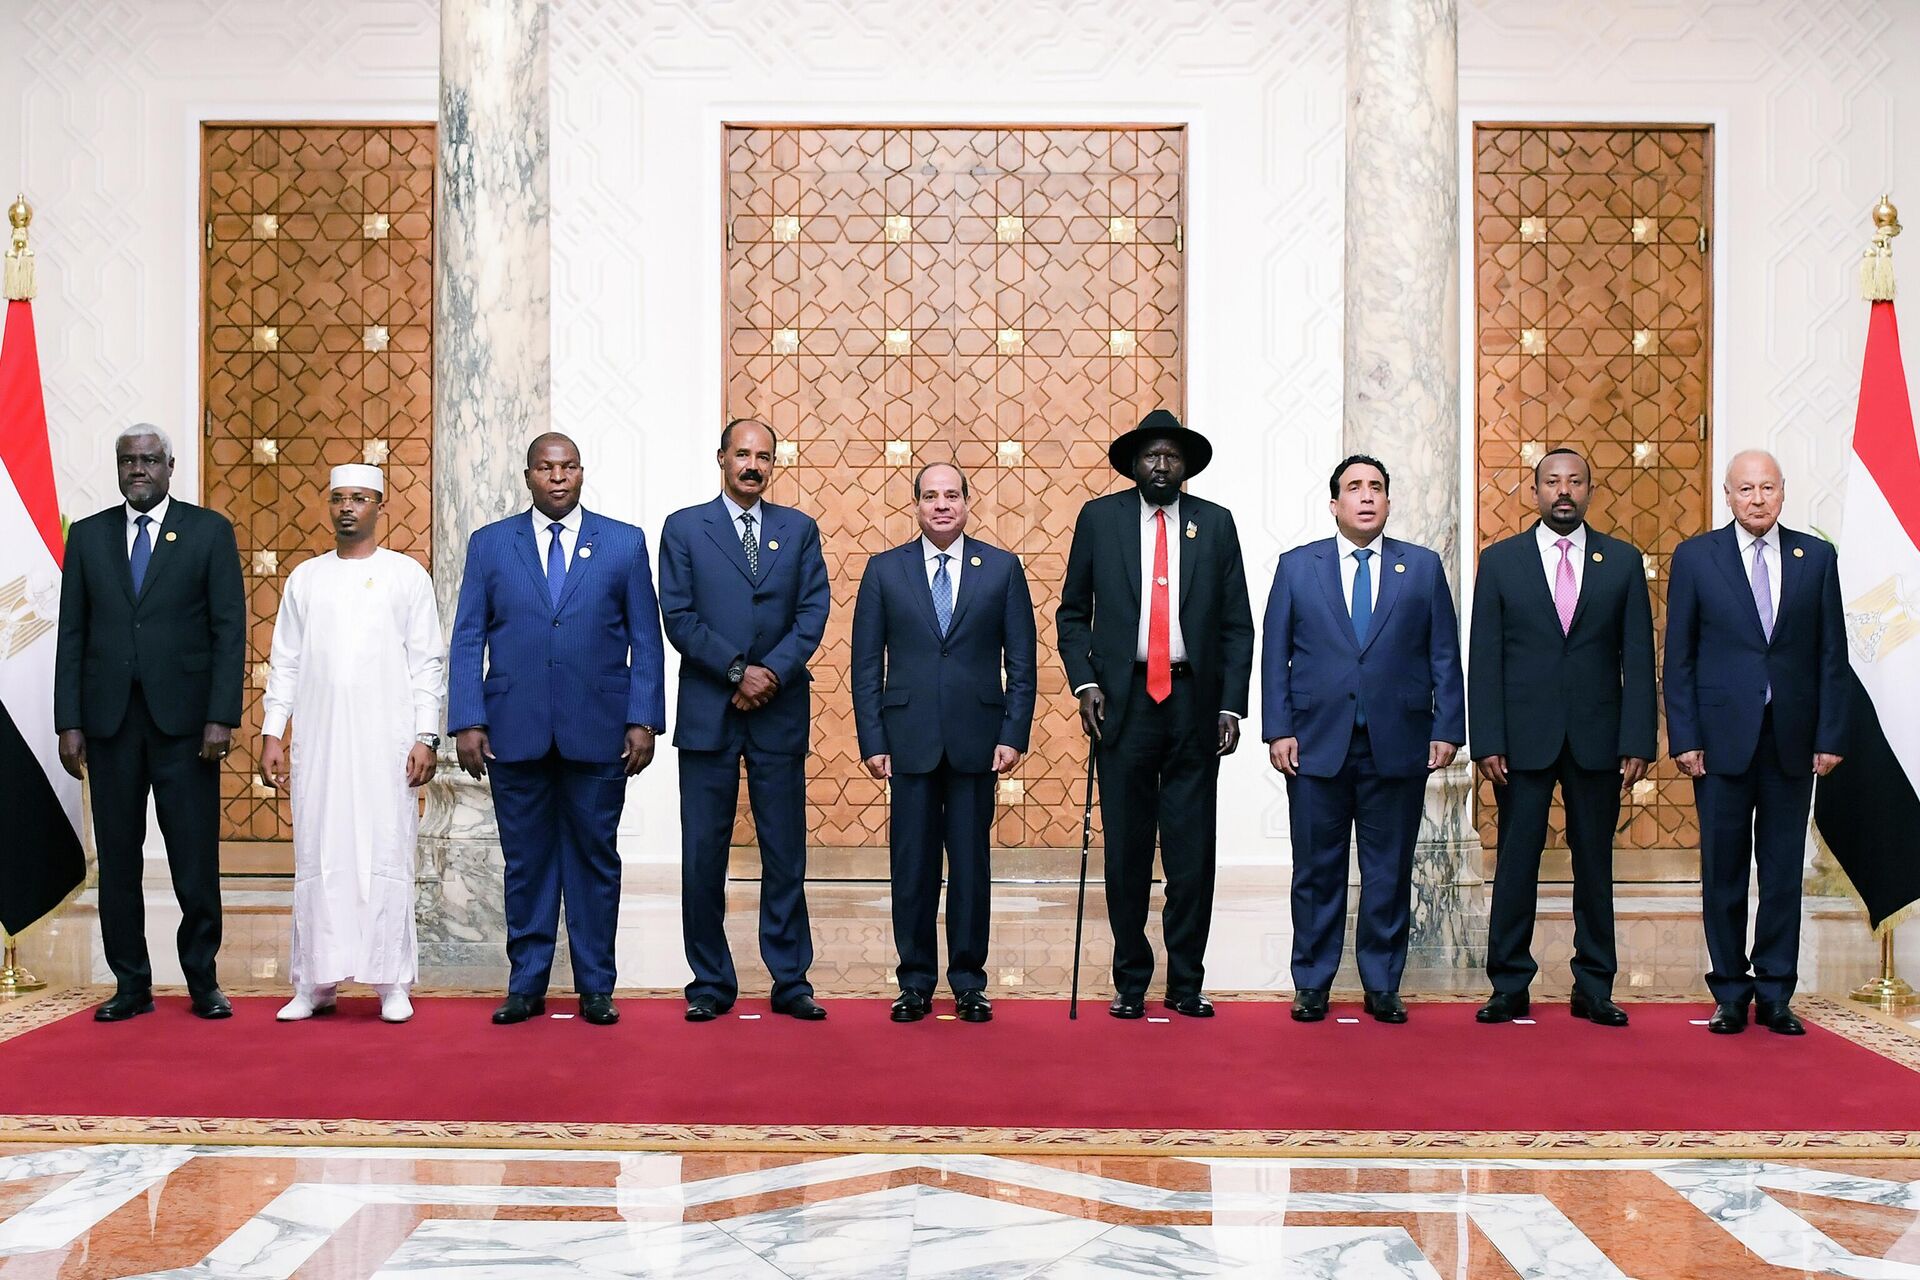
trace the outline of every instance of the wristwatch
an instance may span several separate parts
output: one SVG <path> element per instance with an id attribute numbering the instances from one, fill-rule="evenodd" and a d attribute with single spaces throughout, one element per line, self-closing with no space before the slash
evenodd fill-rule
<path id="1" fill-rule="evenodd" d="M 436 751 L 440 748 L 442 740 L 440 734 L 429 732 L 423 732 L 416 735 L 415 741 Z"/>
<path id="2" fill-rule="evenodd" d="M 727 678 L 730 683 L 737 686 L 742 682 L 747 665 L 744 658 L 736 658 L 726 672 Z"/>

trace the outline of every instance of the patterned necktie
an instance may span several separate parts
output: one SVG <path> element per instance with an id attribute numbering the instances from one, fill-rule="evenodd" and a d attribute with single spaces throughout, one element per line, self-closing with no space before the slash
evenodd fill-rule
<path id="1" fill-rule="evenodd" d="M 938 564 L 931 583 L 931 590 L 936 619 L 940 633 L 944 637 L 949 630 L 952 619 L 952 587 L 947 566 L 951 556 L 945 552 L 937 555 Z"/>
<path id="2" fill-rule="evenodd" d="M 1562 554 L 1555 573 L 1554 602 L 1564 636 L 1570 632 L 1571 624 L 1577 601 L 1577 588 L 1574 568 L 1570 558 L 1572 543 L 1570 539 L 1562 537 L 1555 544 Z"/>
<path id="3" fill-rule="evenodd" d="M 1146 689 L 1154 703 L 1163 703 L 1170 695 L 1172 689 L 1168 568 L 1169 553 L 1164 509 L 1158 509 L 1153 513 L 1157 527 L 1149 617 L 1147 655 Z"/>
<path id="4" fill-rule="evenodd" d="M 754 531 L 754 518 L 751 513 L 743 513 L 740 518 L 743 528 L 742 545 L 751 574 L 757 578 L 760 572 L 759 559 L 759 546 Z"/>
<path id="5" fill-rule="evenodd" d="M 150 516 L 143 514 L 136 518 L 137 531 L 130 554 L 130 571 L 133 589 L 136 596 L 140 593 L 152 553 L 152 544 L 149 531 L 152 521 Z"/>
<path id="6" fill-rule="evenodd" d="M 552 522 L 550 526 L 551 539 L 546 562 L 546 574 L 551 606 L 557 609 L 561 596 L 567 570 L 566 555 L 560 538 L 564 527 L 560 522 Z"/>

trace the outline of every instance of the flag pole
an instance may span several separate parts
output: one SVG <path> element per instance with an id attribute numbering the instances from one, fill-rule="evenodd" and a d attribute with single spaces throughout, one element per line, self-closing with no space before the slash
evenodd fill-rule
<path id="1" fill-rule="evenodd" d="M 27 246 L 28 228 L 33 216 L 32 209 L 22 193 L 7 210 L 11 232 L 4 258 L 4 290 L 7 301 L 31 299 L 35 292 L 33 253 Z M 16 939 L 8 933 L 0 957 L 0 1000 L 45 988 L 47 984 L 18 963 Z"/>
<path id="2" fill-rule="evenodd" d="M 1894 294 L 1894 275 L 1892 261 L 1892 241 L 1902 230 L 1897 211 L 1886 193 L 1871 211 L 1875 231 L 1871 244 L 1864 253 L 1861 268 L 1862 297 L 1871 302 L 1892 300 Z M 1879 941 L 1880 967 L 1878 976 L 1853 991 L 1850 999 L 1889 1011 L 1907 1010 L 1920 1004 L 1920 998 L 1909 984 L 1899 976 L 1896 969 L 1894 923 L 1889 921 L 1876 931 Z"/>

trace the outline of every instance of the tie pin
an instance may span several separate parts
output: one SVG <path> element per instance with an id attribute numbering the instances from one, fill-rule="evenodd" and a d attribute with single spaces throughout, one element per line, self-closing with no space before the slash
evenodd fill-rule
<path id="1" fill-rule="evenodd" d="M 1168 579 L 1165 577 L 1156 577 L 1155 581 L 1156 585 L 1163 586 L 1168 585 Z"/>

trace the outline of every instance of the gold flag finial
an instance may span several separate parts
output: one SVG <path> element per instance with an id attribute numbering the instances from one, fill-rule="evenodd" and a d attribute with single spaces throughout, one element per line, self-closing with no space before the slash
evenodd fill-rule
<path id="1" fill-rule="evenodd" d="M 1902 231 L 1897 211 L 1888 194 L 1884 194 L 1871 212 L 1875 231 L 1872 242 L 1863 255 L 1861 270 L 1863 296 L 1870 301 L 1891 300 L 1894 296 L 1894 279 L 1891 240 Z"/>
<path id="2" fill-rule="evenodd" d="M 23 193 L 7 209 L 8 220 L 12 228 L 9 246 L 5 254 L 4 281 L 6 299 L 11 300 L 29 300 L 35 295 L 34 255 L 27 245 L 28 228 L 33 216 L 32 207 L 27 202 Z"/>

